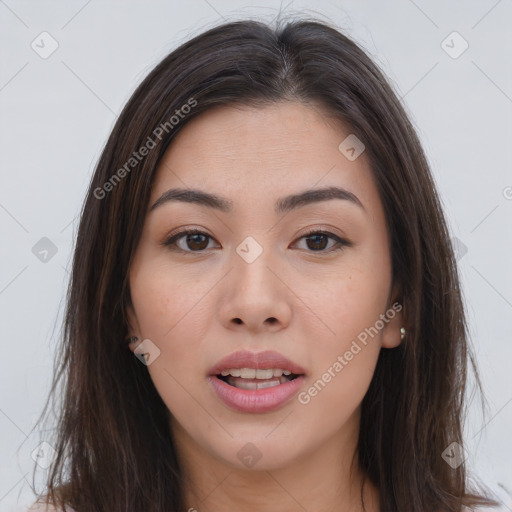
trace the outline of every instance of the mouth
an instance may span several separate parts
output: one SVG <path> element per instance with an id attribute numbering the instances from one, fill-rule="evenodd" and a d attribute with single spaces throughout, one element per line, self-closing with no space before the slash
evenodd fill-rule
<path id="1" fill-rule="evenodd" d="M 208 373 L 208 381 L 215 395 L 226 405 L 236 411 L 246 413 L 265 413 L 279 409 L 292 400 L 304 384 L 306 373 L 302 367 L 275 351 L 253 352 L 245 350 L 236 352 L 219 361 Z"/>
<path id="2" fill-rule="evenodd" d="M 244 368 L 234 368 L 224 370 L 215 376 L 220 380 L 233 387 L 246 390 L 257 390 L 271 388 L 291 381 L 304 374 L 296 374 L 288 370 L 273 368 L 266 369 Z"/>

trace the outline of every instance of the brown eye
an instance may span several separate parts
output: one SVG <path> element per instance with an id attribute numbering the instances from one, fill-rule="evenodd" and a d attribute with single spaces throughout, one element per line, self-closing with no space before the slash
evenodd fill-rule
<path id="1" fill-rule="evenodd" d="M 328 244 L 329 237 L 325 235 L 321 234 L 315 234 L 317 235 L 307 236 L 306 240 L 312 243 L 307 243 L 308 247 L 309 248 L 313 250 L 321 250 L 325 249 Z"/>
<path id="2" fill-rule="evenodd" d="M 203 252 L 208 249 L 209 241 L 214 239 L 209 235 L 201 230 L 185 230 L 175 234 L 166 239 L 162 244 L 172 250 L 191 253 L 195 253 Z M 306 250 L 310 252 L 327 253 L 337 251 L 352 245 L 352 243 L 339 237 L 331 232 L 315 230 L 305 234 L 299 240 L 306 239 Z M 332 243 L 329 247 L 329 239 Z"/>
<path id="3" fill-rule="evenodd" d="M 188 248 L 195 250 L 203 250 L 207 247 L 208 243 L 207 236 L 203 234 L 190 234 L 186 235 L 185 242 Z M 206 240 L 206 245 L 205 243 Z"/>
<path id="4" fill-rule="evenodd" d="M 329 253 L 335 251 L 337 251 L 352 245 L 352 243 L 339 237 L 331 232 L 318 230 L 314 230 L 302 236 L 299 240 L 306 239 L 306 248 L 311 252 Z M 327 248 L 330 239 L 334 243 Z"/>
<path id="5" fill-rule="evenodd" d="M 162 245 L 166 246 L 173 250 L 177 250 L 185 252 L 202 252 L 208 248 L 209 240 L 214 240 L 211 236 L 199 230 L 185 230 L 187 231 L 182 231 L 173 235 L 164 241 Z"/>

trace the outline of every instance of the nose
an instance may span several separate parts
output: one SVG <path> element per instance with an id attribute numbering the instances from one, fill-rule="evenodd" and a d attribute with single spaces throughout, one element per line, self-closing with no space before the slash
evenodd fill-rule
<path id="1" fill-rule="evenodd" d="M 221 322 L 226 328 L 231 329 L 245 330 L 253 333 L 269 331 L 278 331 L 288 326 L 292 316 L 292 305 L 293 295 L 286 283 L 286 276 L 280 271 L 275 259 L 270 256 L 270 250 L 264 250 L 260 256 L 251 262 L 245 260 L 236 253 L 231 260 L 233 267 L 224 280 L 220 289 L 219 312 Z"/>

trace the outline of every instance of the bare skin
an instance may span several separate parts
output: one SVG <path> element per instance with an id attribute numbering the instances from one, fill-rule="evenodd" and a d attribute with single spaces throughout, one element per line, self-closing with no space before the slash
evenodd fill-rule
<path id="1" fill-rule="evenodd" d="M 370 383 L 380 350 L 399 345 L 403 314 L 398 310 L 368 342 L 336 372 L 332 368 L 338 357 L 347 353 L 359 334 L 371 326 L 399 300 L 391 275 L 391 259 L 388 236 L 382 204 L 364 153 L 352 162 L 337 148 L 351 130 L 327 122 L 320 109 L 293 102 L 284 102 L 261 108 L 215 107 L 188 123 L 170 146 L 158 170 L 150 200 L 150 207 L 171 187 L 192 188 L 218 195 L 233 203 L 231 214 L 190 202 L 167 201 L 148 213 L 129 276 L 133 307 L 128 311 L 132 336 L 152 341 L 161 354 L 146 368 L 171 415 L 171 428 L 187 480 L 186 505 L 201 512 L 235 510 L 277 512 L 288 511 L 353 512 L 362 510 L 360 495 L 363 475 L 352 461 L 357 449 L 360 405 Z M 208 384 L 208 372 L 218 360 L 240 349 L 277 351 L 306 369 L 301 401 L 296 397 L 277 410 L 264 413 L 240 413 L 223 404 Z M 288 195 L 331 186 L 342 187 L 356 196 L 361 204 L 340 198 L 310 203 L 284 213 L 274 212 L 274 202 Z M 263 250 L 250 264 L 235 249 L 250 235 Z M 195 228 L 205 233 L 204 237 L 181 237 L 172 247 L 161 244 L 180 228 Z M 255 446 L 261 458 L 250 468 L 236 455 L 248 442 Z M 378 490 L 367 482 L 364 488 L 366 511 L 378 512 Z M 331 378 L 322 390 L 312 396 L 307 391 L 330 369 Z M 325 230 L 351 244 L 341 245 L 327 235 L 303 235 L 310 230 Z"/>

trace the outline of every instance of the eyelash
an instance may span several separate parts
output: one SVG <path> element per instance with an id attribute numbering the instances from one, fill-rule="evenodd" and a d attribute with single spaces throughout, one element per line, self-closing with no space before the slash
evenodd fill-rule
<path id="1" fill-rule="evenodd" d="M 310 237 L 313 235 L 322 235 L 332 239 L 337 243 L 334 246 L 326 250 L 312 251 L 314 250 L 307 251 L 314 253 L 330 253 L 342 250 L 346 247 L 351 247 L 353 244 L 349 241 L 338 236 L 328 231 L 317 229 L 312 229 L 301 236 L 297 240 Z M 174 234 L 167 238 L 162 244 L 164 246 L 174 251 L 185 253 L 204 253 L 207 249 L 196 251 L 188 250 L 184 250 L 176 246 L 177 241 L 187 235 L 196 235 L 194 234 L 204 235 L 212 240 L 214 238 L 202 231 L 197 229 L 185 229 Z"/>

